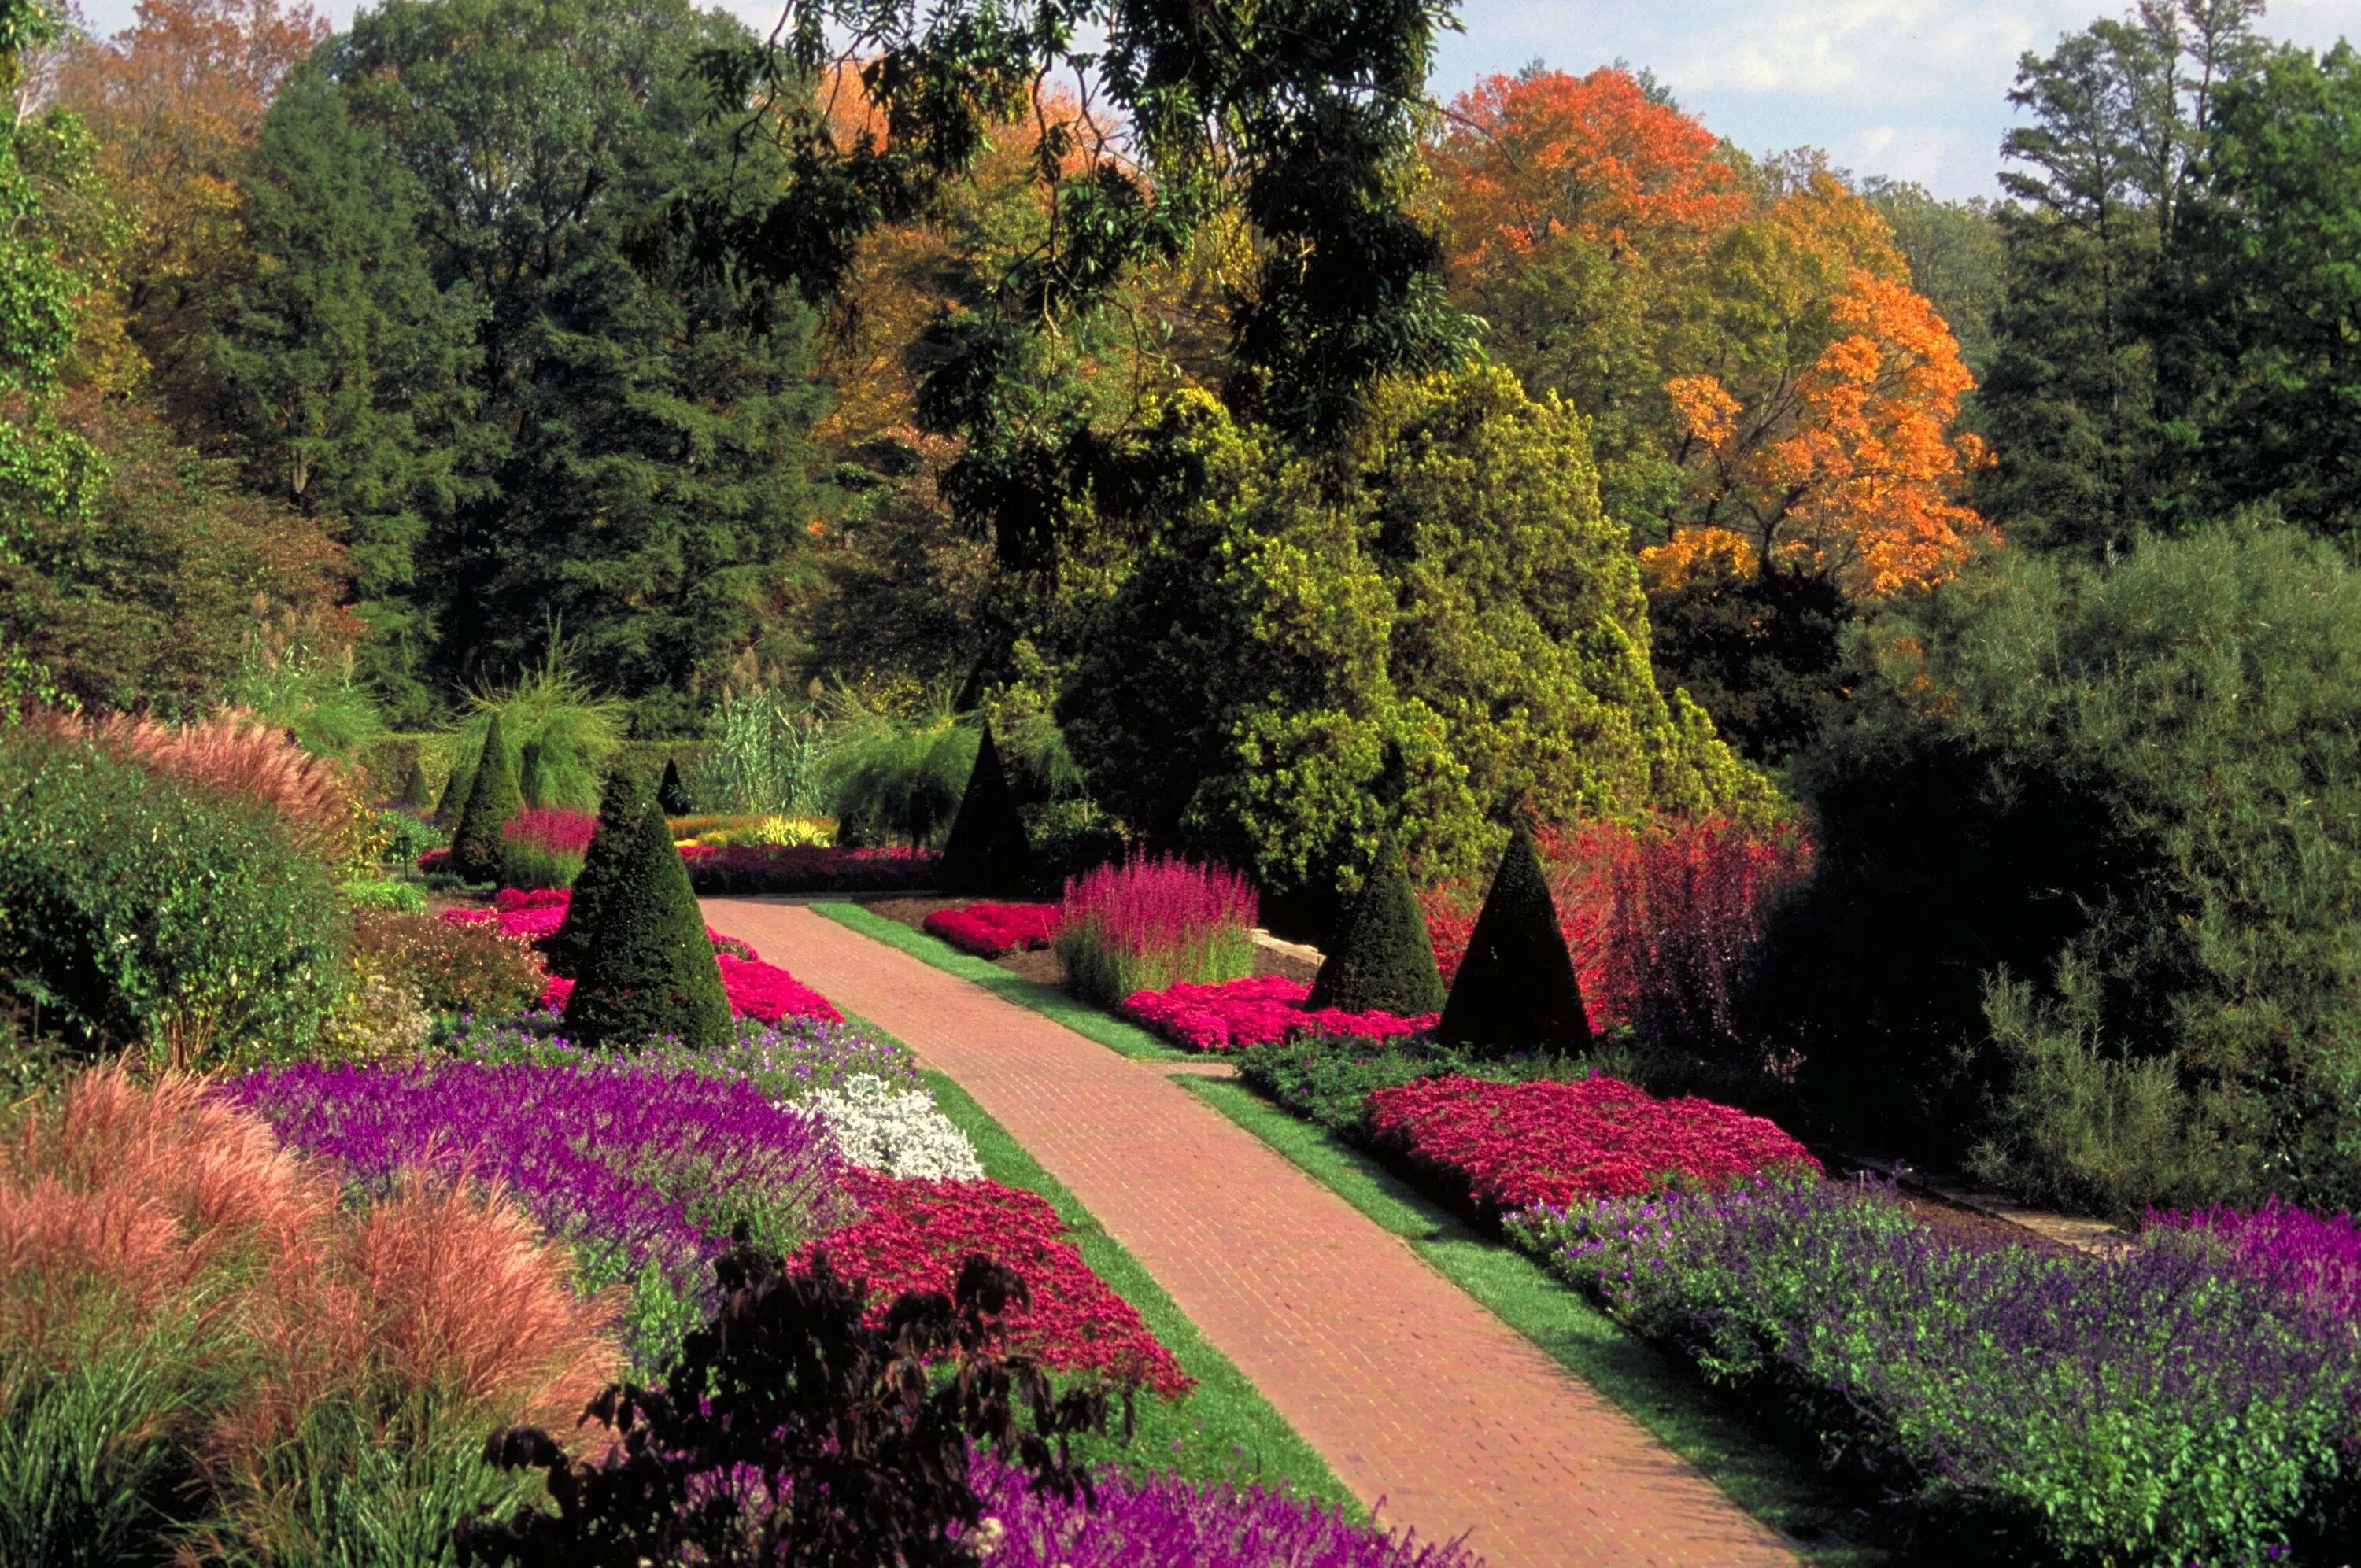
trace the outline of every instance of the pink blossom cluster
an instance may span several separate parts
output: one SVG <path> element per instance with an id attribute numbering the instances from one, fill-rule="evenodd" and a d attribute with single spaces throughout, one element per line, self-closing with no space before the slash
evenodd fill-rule
<path id="1" fill-rule="evenodd" d="M 577 856 L 586 854 L 598 822 L 597 814 L 566 807 L 526 806 L 503 823 L 503 834 L 509 840 L 533 843 L 553 852 Z"/>
<path id="2" fill-rule="evenodd" d="M 925 930 L 968 952 L 991 959 L 1006 954 L 1046 948 L 1055 940 L 1060 926 L 1060 905 L 1041 903 L 1006 904 L 978 903 L 962 907 L 933 911 L 923 921 Z"/>
<path id="3" fill-rule="evenodd" d="M 1381 1011 L 1355 1012 L 1307 1006 L 1310 986 L 1282 976 L 1267 975 L 1220 982 L 1181 982 L 1159 991 L 1140 991 L 1123 1000 L 1122 1012 L 1135 1022 L 1186 1047 L 1202 1051 L 1224 1051 L 1306 1035 L 1379 1038 L 1428 1032 L 1436 1025 L 1438 1014 L 1404 1017 Z"/>
<path id="4" fill-rule="evenodd" d="M 1719 1188 L 1770 1169 L 1820 1167 L 1800 1144 L 1768 1120 L 1695 1096 L 1659 1101 L 1635 1086 L 1601 1075 L 1577 1080 L 1536 1080 L 1513 1083 L 1445 1075 L 1373 1091 L 1367 1102 L 1367 1121 L 1375 1137 L 1490 1210 L 1513 1213 L 1544 1202 L 1560 1210 L 1600 1199 L 1644 1196 L 1671 1187 Z"/>
<path id="5" fill-rule="evenodd" d="M 774 1024 L 789 1018 L 817 1019 L 829 1023 L 841 1022 L 841 1014 L 829 1000 L 796 980 L 785 970 L 756 960 L 740 960 L 717 954 L 717 960 L 733 1016 Z M 543 1007 L 563 1013 L 577 983 L 571 977 L 552 976 L 539 1001 Z"/>
<path id="6" fill-rule="evenodd" d="M 538 945 L 554 937 L 563 924 L 572 897 L 570 889 L 500 889 L 490 910 L 461 907 L 444 910 L 442 919 L 447 924 L 461 925 L 495 920 L 503 933 Z M 719 955 L 748 960 L 757 959 L 757 952 L 742 939 L 721 933 L 708 926 L 707 935 Z"/>

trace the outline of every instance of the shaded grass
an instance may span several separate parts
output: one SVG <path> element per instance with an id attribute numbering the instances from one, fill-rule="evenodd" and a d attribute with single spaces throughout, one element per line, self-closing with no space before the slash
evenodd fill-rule
<path id="1" fill-rule="evenodd" d="M 1479 1233 L 1380 1164 L 1313 1124 L 1300 1120 L 1235 1081 L 1182 1076 L 1176 1080 L 1409 1245 L 1433 1266 L 1579 1378 L 1598 1390 L 1721 1487 L 1737 1504 L 1801 1545 L 1808 1561 L 1830 1568 L 1886 1568 L 1892 1554 L 1843 1538 L 1850 1522 L 1810 1455 L 1763 1440 L 1738 1401 L 1706 1385 L 1692 1369 L 1631 1334 L 1524 1255 Z"/>
<path id="2" fill-rule="evenodd" d="M 1210 1343 L 1149 1273 L 953 1079 L 931 1069 L 925 1074 L 939 1106 L 972 1140 L 991 1179 L 1035 1192 L 1047 1201 L 1071 1232 L 1071 1240 L 1090 1268 L 1136 1310 L 1155 1337 L 1169 1349 L 1198 1387 L 1180 1402 L 1143 1395 L 1136 1404 L 1134 1435 L 1127 1445 L 1116 1435 L 1082 1441 L 1078 1451 L 1093 1461 L 1177 1473 L 1197 1481 L 1233 1480 L 1341 1506 L 1349 1517 L 1366 1521 L 1366 1512 L 1315 1450 L 1301 1437 L 1228 1357 Z M 883 1037 L 892 1037 L 868 1021 L 848 1014 L 847 1021 Z"/>
<path id="3" fill-rule="evenodd" d="M 938 938 L 847 902 L 827 901 L 807 905 L 814 912 L 952 975 L 974 982 L 1004 999 L 1035 1012 L 1126 1057 L 1143 1059 L 1195 1059 L 1193 1055 L 1130 1023 L 1113 1016 L 1051 986 L 1014 974 L 987 960 L 964 952 Z"/>

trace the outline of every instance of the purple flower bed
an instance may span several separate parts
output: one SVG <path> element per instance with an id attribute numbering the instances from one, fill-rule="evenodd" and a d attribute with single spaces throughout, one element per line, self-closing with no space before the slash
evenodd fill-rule
<path id="1" fill-rule="evenodd" d="M 880 1079 L 897 1091 L 924 1090 L 925 1079 L 906 1047 L 841 1021 L 790 1017 L 771 1025 L 741 1019 L 737 1040 L 701 1051 L 668 1038 L 624 1050 L 577 1047 L 564 1037 L 562 1014 L 544 1010 L 526 1014 L 522 1018 L 488 1023 L 464 1015 L 444 1032 L 436 1045 L 456 1059 L 483 1063 L 526 1063 L 605 1072 L 686 1071 L 712 1079 L 747 1080 L 773 1102 L 794 1102 L 814 1092 L 839 1088 L 850 1078 L 860 1074 Z"/>
<path id="2" fill-rule="evenodd" d="M 1479 1560 L 1457 1543 L 1429 1543 L 1349 1523 L 1333 1508 L 1285 1498 L 1253 1486 L 1202 1486 L 1173 1476 L 1102 1475 L 1095 1509 L 1028 1492 L 1021 1475 L 984 1455 L 975 1457 L 971 1475 L 987 1519 L 996 1522 L 998 1542 L 987 1558 L 994 1568 L 1138 1568 L 1147 1564 L 1183 1564 L 1200 1568 L 1481 1568 Z"/>
<path id="3" fill-rule="evenodd" d="M 1680 1346 L 1715 1380 L 1776 1387 L 1819 1420 L 1829 1447 L 1863 1464 L 1887 1486 L 1927 1508 L 1972 1519 L 2048 1559 L 2181 1564 L 2257 1561 L 2350 1496 L 2349 1439 L 2361 1382 L 2361 1345 L 2350 1332 L 2321 1333 L 2318 1315 L 2208 1248 L 2160 1239 L 2113 1256 L 1959 1243 L 1933 1233 L 1883 1194 L 1801 1180 L 1526 1212 L 1511 1231 L 1627 1324 Z"/>

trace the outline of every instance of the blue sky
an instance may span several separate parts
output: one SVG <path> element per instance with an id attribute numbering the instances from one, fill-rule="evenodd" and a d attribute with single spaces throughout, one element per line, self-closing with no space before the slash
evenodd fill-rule
<path id="1" fill-rule="evenodd" d="M 2005 98 L 2018 57 L 2129 4 L 2129 0 L 1463 0 L 1465 32 L 1444 40 L 1433 86 L 1447 97 L 1490 71 L 1513 71 L 1532 59 L 1577 72 L 1620 59 L 1653 68 L 1712 129 L 1757 152 L 1816 144 L 1855 172 L 1916 180 L 1949 198 L 1996 193 L 1997 146 L 2011 119 Z M 2276 0 L 2263 24 L 2270 35 L 2319 48 L 2348 34 L 2361 39 L 2361 0 Z M 134 0 L 83 0 L 91 26 L 103 35 L 128 24 Z M 776 18 L 776 0 L 722 0 L 751 24 L 765 27 Z M 313 0 L 340 27 L 349 18 L 356 0 Z"/>

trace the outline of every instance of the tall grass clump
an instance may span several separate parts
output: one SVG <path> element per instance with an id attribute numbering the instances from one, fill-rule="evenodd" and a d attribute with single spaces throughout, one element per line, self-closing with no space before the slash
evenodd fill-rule
<path id="1" fill-rule="evenodd" d="M 103 1563 L 451 1563 L 451 1534 L 465 1514 L 512 1499 L 517 1488 L 482 1458 L 483 1432 L 506 1420 L 569 1417 L 620 1365 L 607 1300 L 581 1297 L 565 1250 L 541 1245 L 526 1217 L 504 1201 L 405 1177 L 369 1204 L 346 1206 L 333 1177 L 283 1150 L 267 1124 L 196 1080 L 169 1076 L 147 1086 L 111 1071 L 86 1073 L 17 1122 L 0 1148 L 0 1561 L 33 1568 Z"/>
<path id="2" fill-rule="evenodd" d="M 598 800 L 600 773 L 623 745 L 628 709 L 620 699 L 598 696 L 566 665 L 561 652 L 554 648 L 540 666 L 530 669 L 511 687 L 478 691 L 470 697 L 470 711 L 435 747 L 450 773 L 471 773 L 493 718 L 497 715 L 511 775 L 522 768 L 526 747 L 539 748 L 540 804 L 595 811 Z"/>
<path id="3" fill-rule="evenodd" d="M 1071 991 L 1093 1003 L 1109 1006 L 1141 990 L 1160 990 L 1182 981 L 1216 981 L 1245 978 L 1252 973 L 1254 951 L 1250 931 L 1259 916 L 1257 894 L 1242 875 L 1222 868 L 1163 855 L 1099 868 L 1067 882 L 1056 948 Z"/>
<path id="4" fill-rule="evenodd" d="M 238 671 L 225 687 L 230 704 L 252 712 L 271 728 L 290 734 L 307 752 L 355 762 L 384 731 L 384 720 L 368 686 L 357 678 L 351 646 L 323 649 L 298 635 L 258 636 L 248 642 Z"/>
<path id="5" fill-rule="evenodd" d="M 689 784 L 689 791 L 697 811 L 727 815 L 815 815 L 826 806 L 820 769 L 827 745 L 816 715 L 781 693 L 766 689 L 726 699 L 713 720 L 712 741 Z"/>
<path id="6" fill-rule="evenodd" d="M 824 698 L 829 743 L 819 773 L 824 799 L 839 823 L 839 843 L 862 847 L 895 838 L 917 847 L 934 845 L 954 819 L 977 758 L 978 734 L 961 721 L 947 690 L 933 693 L 926 710 L 911 718 L 877 712 L 847 689 Z"/>

